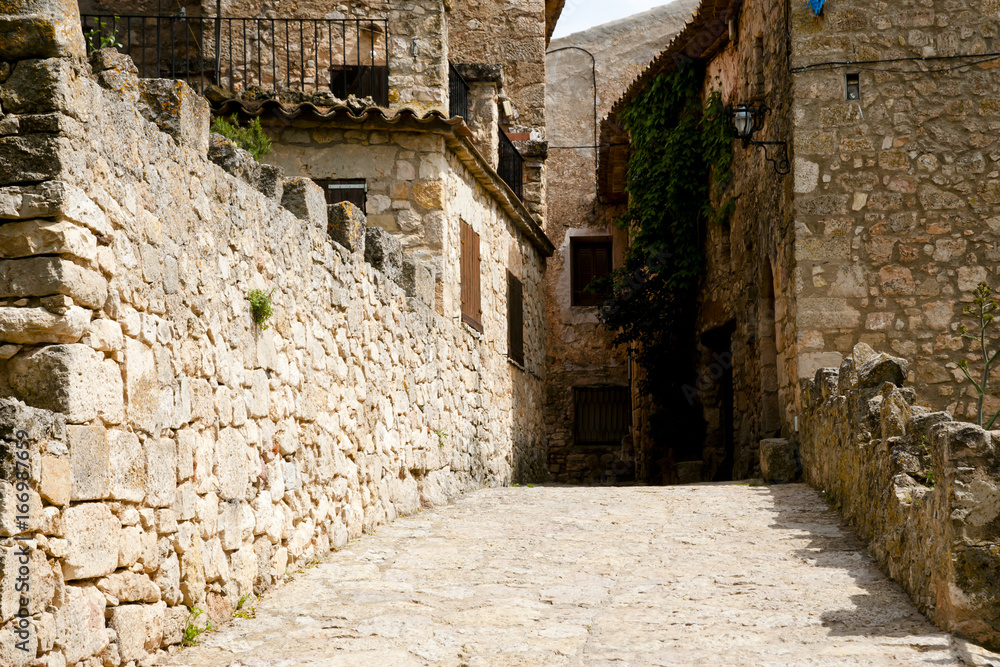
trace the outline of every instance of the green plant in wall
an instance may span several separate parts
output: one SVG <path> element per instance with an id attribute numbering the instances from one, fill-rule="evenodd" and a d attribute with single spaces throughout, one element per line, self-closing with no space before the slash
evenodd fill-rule
<path id="1" fill-rule="evenodd" d="M 443 429 L 433 429 L 432 433 L 437 436 L 438 440 L 439 447 L 443 448 L 445 445 L 445 440 L 449 437 L 449 433 Z"/>
<path id="2" fill-rule="evenodd" d="M 240 126 L 237 118 L 234 114 L 229 120 L 223 117 L 217 117 L 213 120 L 210 128 L 212 132 L 219 134 L 233 142 L 239 147 L 249 152 L 254 159 L 259 162 L 270 153 L 272 147 L 271 142 L 261 126 L 260 119 L 256 118 L 246 126 Z"/>
<path id="3" fill-rule="evenodd" d="M 246 298 L 250 303 L 252 316 L 255 323 L 259 326 L 261 330 L 267 330 L 269 327 L 268 320 L 273 316 L 273 309 L 271 299 L 274 290 L 266 291 L 259 289 L 253 289 L 248 294 Z"/>
<path id="4" fill-rule="evenodd" d="M 978 369 L 979 381 L 975 380 L 969 369 L 969 363 L 966 359 L 959 362 L 959 367 L 977 392 L 977 424 L 988 430 L 992 428 L 1000 413 L 1000 409 L 984 424 L 984 400 L 988 390 L 988 385 L 991 368 L 1000 354 L 1000 348 L 992 352 L 988 352 L 988 331 L 994 322 L 994 314 L 998 308 L 998 303 L 991 297 L 992 289 L 982 281 L 974 291 L 972 304 L 964 309 L 965 314 L 978 321 L 979 330 L 977 334 L 970 333 L 967 327 L 961 326 L 961 336 L 974 341 L 979 348 L 982 367 Z"/>
<path id="5" fill-rule="evenodd" d="M 631 149 L 626 184 L 628 207 L 617 225 L 629 232 L 630 244 L 624 265 L 610 277 L 611 296 L 602 308 L 601 320 L 615 335 L 615 343 L 632 347 L 647 376 L 643 390 L 651 396 L 657 408 L 655 431 L 669 423 L 686 423 L 682 414 L 689 406 L 683 395 L 683 386 L 694 375 L 694 356 L 683 352 L 692 349 L 697 290 L 704 273 L 703 241 L 706 225 L 723 222 L 733 209 L 728 192 L 732 177 L 732 141 L 720 94 L 702 95 L 703 67 L 694 65 L 659 75 L 623 112 L 621 119 L 630 140 Z M 688 434 L 677 434 L 679 440 L 696 440 Z"/>
<path id="6" fill-rule="evenodd" d="M 199 636 L 214 629 L 208 620 L 203 627 L 197 623 L 198 618 L 203 615 L 204 611 L 197 607 L 190 608 L 190 615 L 184 631 L 183 642 L 184 646 L 193 646 L 197 644 Z"/>
<path id="7" fill-rule="evenodd" d="M 87 45 L 88 56 L 101 49 L 110 47 L 121 48 L 123 45 L 117 41 L 117 24 L 119 17 L 115 16 L 109 34 L 105 34 L 108 22 L 97 20 L 96 27 L 85 32 L 84 35 Z"/>

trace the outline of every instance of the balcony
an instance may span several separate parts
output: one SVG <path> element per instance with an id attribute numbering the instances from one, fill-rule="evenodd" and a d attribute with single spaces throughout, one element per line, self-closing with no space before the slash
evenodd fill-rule
<path id="1" fill-rule="evenodd" d="M 449 63 L 449 115 L 451 118 L 458 117 L 469 120 L 469 101 L 470 87 L 468 83 L 462 75 L 453 64 Z"/>
<path id="2" fill-rule="evenodd" d="M 389 46 L 388 21 L 383 19 L 288 19 L 185 16 L 89 15 L 80 17 L 89 51 L 109 45 L 130 56 L 143 78 L 166 78 L 182 80 L 203 94 L 212 85 L 235 94 L 244 94 L 254 89 L 269 92 L 297 91 L 306 94 L 329 93 L 342 100 L 353 94 L 359 98 L 370 97 L 380 106 L 389 105 Z"/>

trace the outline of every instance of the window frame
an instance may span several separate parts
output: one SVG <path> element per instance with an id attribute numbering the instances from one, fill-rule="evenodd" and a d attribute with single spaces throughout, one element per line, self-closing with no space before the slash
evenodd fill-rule
<path id="1" fill-rule="evenodd" d="M 368 187 L 367 180 L 363 178 L 356 178 L 352 179 L 313 179 L 323 189 L 325 201 L 329 205 L 347 201 L 358 207 L 363 213 L 367 214 L 367 201 Z M 349 191 L 351 190 L 362 190 L 361 205 L 351 199 L 338 198 L 333 193 L 340 191 Z"/>
<path id="2" fill-rule="evenodd" d="M 571 236 L 569 258 L 571 303 L 571 307 L 599 307 L 611 294 L 595 295 L 586 291 L 586 285 L 577 288 L 579 267 L 578 253 L 583 246 L 607 246 L 608 256 L 608 273 L 603 275 L 610 275 L 614 270 L 614 245 L 612 236 L 600 235 L 602 236 Z M 599 276 L 595 273 L 587 285 L 595 279 L 604 276 Z"/>
<path id="3" fill-rule="evenodd" d="M 463 322 L 481 334 L 485 331 L 482 322 L 481 269 L 481 238 L 467 222 L 461 220 L 460 227 L 461 247 L 460 252 L 460 272 L 461 314 Z"/>
<path id="4" fill-rule="evenodd" d="M 573 414 L 572 418 L 573 430 L 573 446 L 588 447 L 602 447 L 607 448 L 621 446 L 621 441 L 632 431 L 632 419 L 631 388 L 626 385 L 600 385 L 596 386 L 578 386 L 572 387 L 572 398 Z M 621 436 L 616 440 L 583 440 L 580 435 L 583 430 L 581 423 L 581 405 L 585 396 L 613 392 L 619 395 L 614 398 L 616 402 L 611 404 L 612 409 L 616 404 L 621 410 L 620 419 L 622 427 Z"/>
<path id="5" fill-rule="evenodd" d="M 513 362 L 523 368 L 525 363 L 524 344 L 524 313 L 523 282 L 508 270 L 508 358 Z"/>

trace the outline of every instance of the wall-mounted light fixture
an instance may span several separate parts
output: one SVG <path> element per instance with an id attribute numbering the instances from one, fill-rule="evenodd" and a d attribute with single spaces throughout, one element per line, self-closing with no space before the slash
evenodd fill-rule
<path id="1" fill-rule="evenodd" d="M 767 161 L 771 162 L 776 172 L 781 176 L 790 173 L 787 142 L 781 141 L 756 141 L 752 137 L 763 128 L 764 118 L 770 110 L 765 104 L 758 105 L 751 103 L 747 104 L 731 105 L 727 106 L 727 113 L 731 120 L 731 131 L 734 137 L 742 140 L 744 147 L 755 146 L 762 150 Z M 776 156 L 771 155 L 769 151 L 773 147 Z"/>

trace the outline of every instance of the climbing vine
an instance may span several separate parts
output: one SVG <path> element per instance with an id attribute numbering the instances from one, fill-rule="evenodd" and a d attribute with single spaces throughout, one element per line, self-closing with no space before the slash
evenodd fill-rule
<path id="1" fill-rule="evenodd" d="M 690 409 L 683 397 L 682 386 L 691 379 L 694 367 L 692 338 L 697 290 L 704 272 L 703 242 L 705 225 L 721 222 L 732 212 L 732 201 L 727 195 L 731 178 L 732 151 L 727 118 L 718 92 L 711 94 L 705 102 L 701 94 L 705 71 L 696 65 L 658 76 L 626 109 L 621 117 L 631 145 L 626 187 L 629 197 L 627 210 L 616 224 L 629 232 L 630 244 L 624 266 L 611 276 L 611 296 L 602 308 L 601 319 L 616 335 L 617 344 L 634 344 L 638 362 L 646 371 L 646 380 L 641 389 L 652 396 L 661 420 L 669 420 L 673 411 Z"/>

